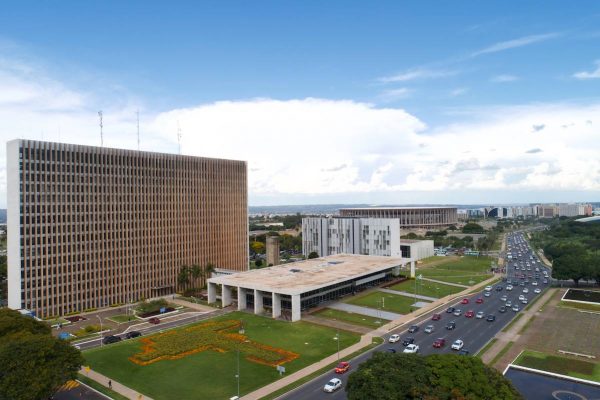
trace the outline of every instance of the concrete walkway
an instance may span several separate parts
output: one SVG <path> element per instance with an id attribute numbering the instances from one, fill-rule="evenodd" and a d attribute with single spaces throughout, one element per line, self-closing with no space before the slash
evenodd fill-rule
<path id="1" fill-rule="evenodd" d="M 329 365 L 338 361 L 338 354 L 335 353 L 330 356 L 318 362 L 306 367 L 301 370 L 286 376 L 278 380 L 255 391 L 241 397 L 241 400 L 257 400 L 296 381 L 317 371 Z M 359 342 L 340 351 L 339 358 L 341 360 L 353 353 L 362 349 L 372 343 L 372 337 L 370 333 L 362 336 Z"/>
<path id="2" fill-rule="evenodd" d="M 434 301 L 438 300 L 437 298 L 426 296 L 420 295 L 416 295 L 412 293 L 401 291 L 394 290 L 390 289 L 380 288 L 379 291 L 386 293 L 400 295 L 402 295 L 406 297 L 414 298 L 422 300 L 430 301 Z"/>
<path id="3" fill-rule="evenodd" d="M 140 393 L 113 380 L 112 379 L 112 384 L 111 389 L 116 392 L 132 400 L 152 400 L 152 398 L 144 395 Z M 107 388 L 110 388 L 108 383 L 111 379 L 97 372 L 90 369 L 89 371 L 85 367 L 80 370 L 81 374 L 90 378 Z"/>
<path id="4" fill-rule="evenodd" d="M 393 320 L 398 318 L 403 315 L 401 314 L 365 307 L 339 302 L 334 302 L 336 303 L 329 304 L 328 307 L 334 309 L 348 312 L 358 314 L 370 316 L 376 318 L 382 318 L 388 320 Z"/>
<path id="5" fill-rule="evenodd" d="M 508 343 L 517 341 L 520 337 L 519 331 L 527 324 L 534 315 L 538 313 L 539 307 L 545 304 L 555 293 L 557 289 L 549 289 L 544 293 L 542 297 L 535 302 L 532 307 L 528 307 L 525 311 L 522 312 L 522 316 L 505 332 L 500 332 L 494 337 L 498 340 L 485 353 L 481 355 L 481 360 L 487 364 L 496 357 L 496 355 L 502 351 Z"/>
<path id="6" fill-rule="evenodd" d="M 446 285 L 464 288 L 470 288 L 470 286 L 460 284 L 452 283 L 434 279 L 428 278 L 422 278 L 422 280 L 433 282 Z"/>
<path id="7" fill-rule="evenodd" d="M 212 307 L 201 304 L 195 303 L 185 300 L 176 297 L 175 299 L 169 299 L 168 301 L 171 303 L 177 304 L 185 307 L 201 311 L 210 312 L 215 311 L 220 309 L 218 308 Z"/>

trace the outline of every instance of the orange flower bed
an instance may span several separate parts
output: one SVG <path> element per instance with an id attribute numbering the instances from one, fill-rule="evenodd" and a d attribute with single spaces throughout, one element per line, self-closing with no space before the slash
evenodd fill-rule
<path id="1" fill-rule="evenodd" d="M 300 356 L 296 353 L 251 341 L 244 335 L 229 331 L 234 329 L 239 330 L 242 321 L 232 320 L 213 321 L 185 329 L 166 332 L 141 339 L 141 352 L 129 357 L 130 361 L 142 366 L 163 360 L 173 360 L 182 358 L 186 356 L 207 350 L 211 350 L 223 353 L 232 350 L 239 350 L 247 360 L 264 365 L 275 366 L 289 362 Z"/>

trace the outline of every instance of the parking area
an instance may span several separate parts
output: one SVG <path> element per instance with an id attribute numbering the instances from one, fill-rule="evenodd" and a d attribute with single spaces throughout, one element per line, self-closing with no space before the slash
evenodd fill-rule
<path id="1" fill-rule="evenodd" d="M 600 386 L 594 386 L 572 381 L 520 370 L 514 368 L 510 368 L 505 372 L 505 377 L 509 379 L 526 400 L 594 400 L 600 398 Z"/>

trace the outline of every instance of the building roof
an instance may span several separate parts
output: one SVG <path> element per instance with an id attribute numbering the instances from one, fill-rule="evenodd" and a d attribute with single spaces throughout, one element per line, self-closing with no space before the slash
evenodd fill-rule
<path id="1" fill-rule="evenodd" d="M 299 294 L 356 278 L 376 272 L 382 271 L 406 263 L 401 258 L 382 256 L 372 256 L 349 254 L 340 254 L 330 256 L 284 264 L 266 268 L 252 270 L 208 279 L 209 283 L 222 284 L 232 286 L 290 295 Z"/>
<path id="2" fill-rule="evenodd" d="M 589 217 L 581 218 L 574 221 L 579 222 L 585 223 L 594 222 L 599 223 L 600 221 L 600 216 L 591 216 L 593 217 Z"/>

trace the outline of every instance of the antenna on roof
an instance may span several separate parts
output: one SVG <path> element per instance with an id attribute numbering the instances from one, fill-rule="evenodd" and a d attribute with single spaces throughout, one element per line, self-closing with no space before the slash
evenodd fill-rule
<path id="1" fill-rule="evenodd" d="M 98 112 L 99 118 L 100 133 L 101 139 L 101 147 L 103 147 L 103 113 L 101 110 Z"/>
<path id="2" fill-rule="evenodd" d="M 179 155 L 181 155 L 181 140 L 182 136 L 181 129 L 179 123 L 179 121 L 177 121 L 177 135 L 179 150 Z"/>
<path id="3" fill-rule="evenodd" d="M 137 146 L 138 152 L 140 149 L 140 136 L 139 119 L 139 110 L 136 111 L 137 119 Z"/>

